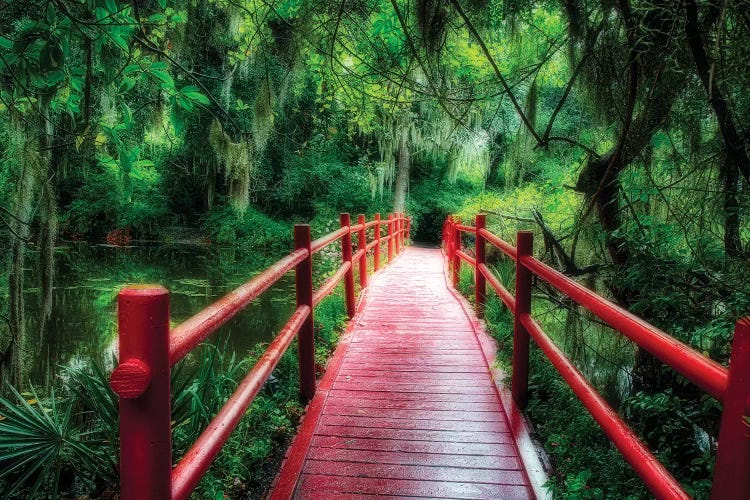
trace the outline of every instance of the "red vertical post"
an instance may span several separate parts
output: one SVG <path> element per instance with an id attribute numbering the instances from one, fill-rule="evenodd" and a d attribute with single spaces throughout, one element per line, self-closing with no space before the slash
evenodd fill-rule
<path id="1" fill-rule="evenodd" d="M 403 212 L 399 212 L 399 239 L 400 251 L 403 251 L 404 247 L 404 216 Z"/>
<path id="2" fill-rule="evenodd" d="M 388 264 L 392 261 L 393 257 L 394 235 L 394 221 L 393 214 L 389 214 L 388 217 Z"/>
<path id="3" fill-rule="evenodd" d="M 480 235 L 480 231 L 486 227 L 486 215 L 482 214 L 477 214 L 475 218 L 475 226 L 476 230 L 475 239 L 475 257 L 476 261 L 475 274 L 475 300 L 477 313 L 480 317 L 484 315 L 484 311 L 486 296 L 486 279 L 484 275 L 480 270 L 480 265 L 485 264 L 486 260 L 485 253 L 486 249 L 484 237 Z"/>
<path id="4" fill-rule="evenodd" d="M 399 212 L 398 215 L 398 225 L 397 223 L 398 231 L 398 239 L 397 237 L 398 245 L 398 250 L 399 254 L 403 249 L 403 213 Z"/>
<path id="5" fill-rule="evenodd" d="M 412 218 L 410 217 L 408 217 L 406 223 L 406 239 L 409 240 L 410 240 L 410 234 Z"/>
<path id="6" fill-rule="evenodd" d="M 366 222 L 366 218 L 364 214 L 358 214 L 357 224 L 361 226 L 358 232 L 358 250 L 362 250 L 362 254 L 358 262 L 360 283 L 361 288 L 365 288 L 367 285 L 367 250 L 366 231 L 365 226 Z"/>
<path id="7" fill-rule="evenodd" d="M 309 402 L 315 394 L 315 383 L 316 379 L 315 368 L 314 326 L 313 311 L 312 251 L 311 246 L 311 230 L 309 225 L 297 223 L 294 227 L 294 240 L 295 250 L 304 248 L 307 252 L 307 257 L 296 266 L 295 271 L 296 303 L 298 307 L 304 305 L 309 306 L 310 311 L 298 334 L 298 355 L 300 386 L 300 398 L 305 403 Z"/>
<path id="8" fill-rule="evenodd" d="M 399 239 L 399 213 L 394 211 L 393 225 L 393 229 L 394 251 L 394 255 L 398 255 L 400 250 Z"/>
<path id="9" fill-rule="evenodd" d="M 373 215 L 375 220 L 374 231 L 374 237 L 375 241 L 374 252 L 374 271 L 376 272 L 380 269 L 381 249 L 381 237 L 380 212 Z"/>
<path id="10" fill-rule="evenodd" d="M 520 410 L 524 410 L 528 402 L 529 343 L 530 339 L 529 334 L 520 321 L 522 315 L 531 313 L 531 296 L 532 274 L 522 262 L 524 257 L 533 256 L 533 231 L 518 231 L 517 236 L 516 285 L 513 350 L 512 375 L 511 389 L 513 398 Z"/>
<path id="11" fill-rule="evenodd" d="M 448 221 L 445 228 L 445 253 L 448 257 L 448 264 L 453 266 L 453 216 L 448 216 Z"/>
<path id="12" fill-rule="evenodd" d="M 452 280 L 454 288 L 458 286 L 460 278 L 460 273 L 461 261 L 458 253 L 461 249 L 461 235 L 460 230 L 456 227 L 458 220 L 454 221 L 452 238 L 453 242 L 453 247 L 452 254 L 453 258 L 452 267 L 453 269 Z"/>
<path id="13" fill-rule="evenodd" d="M 401 212 L 396 212 L 396 253 L 401 253 Z"/>
<path id="14" fill-rule="evenodd" d="M 165 288 L 155 285 L 125 287 L 118 296 L 119 365 L 112 374 L 110 384 L 119 397 L 120 431 L 120 466 L 121 498 L 125 500 L 157 500 L 171 497 L 171 441 L 170 396 L 169 331 L 169 293 Z"/>
<path id="15" fill-rule="evenodd" d="M 354 290 L 354 281 L 352 255 L 352 251 L 351 232 L 348 232 L 341 237 L 342 259 L 344 263 L 349 262 L 350 266 L 344 277 L 345 291 L 345 298 L 347 313 L 350 320 L 353 317 L 356 311 L 355 295 Z M 345 227 L 350 228 L 350 215 L 347 213 L 340 213 L 340 221 L 341 227 Z"/>
<path id="16" fill-rule="evenodd" d="M 711 496 L 712 500 L 738 500 L 750 498 L 750 421 L 748 421 L 750 400 L 750 317 L 746 317 L 736 323 L 730 359 L 727 391 L 723 403 L 723 410 L 719 435 L 718 450 L 714 471 Z"/>

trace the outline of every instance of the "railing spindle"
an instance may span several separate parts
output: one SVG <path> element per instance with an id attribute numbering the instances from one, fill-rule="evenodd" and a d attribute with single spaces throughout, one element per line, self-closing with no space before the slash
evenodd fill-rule
<path id="1" fill-rule="evenodd" d="M 346 273 L 344 278 L 345 292 L 345 298 L 347 314 L 350 320 L 355 314 L 356 310 L 356 306 L 354 288 L 354 278 L 352 264 L 352 250 L 351 233 L 348 232 L 341 237 L 342 259 L 344 263 L 348 262 L 350 266 Z M 350 213 L 340 213 L 340 226 L 349 228 L 351 226 Z"/>
<path id="2" fill-rule="evenodd" d="M 110 385 L 119 398 L 120 428 L 120 495 L 123 500 L 162 500 L 171 498 L 171 469 L 170 371 L 169 354 L 169 293 L 164 287 L 153 285 L 125 287 L 118 295 L 119 364 L 111 376 Z"/>
<path id="3" fill-rule="evenodd" d="M 389 214 L 388 217 L 388 264 L 392 261 L 393 257 L 394 237 L 395 232 L 394 229 L 394 219 L 393 214 Z"/>
<path id="4" fill-rule="evenodd" d="M 728 384 L 721 421 L 717 456 L 715 464 L 711 498 L 715 500 L 742 500 L 750 498 L 750 423 L 747 419 L 750 413 L 750 316 L 736 322 L 729 367 Z"/>
<path id="5" fill-rule="evenodd" d="M 361 288 L 365 288 L 367 285 L 367 251 L 366 230 L 365 226 L 366 222 L 366 218 L 364 214 L 358 214 L 357 224 L 361 226 L 358 232 L 358 250 L 362 250 L 362 254 L 360 257 L 358 262 L 360 283 Z"/>
<path id="6" fill-rule="evenodd" d="M 458 224 L 458 220 L 454 219 L 452 234 L 453 247 L 452 250 L 453 259 L 452 266 L 453 270 L 452 279 L 454 288 L 458 288 L 460 276 L 461 259 L 457 252 L 461 250 L 461 237 L 460 230 L 456 227 Z"/>
<path id="7" fill-rule="evenodd" d="M 486 298 L 486 279 L 479 266 L 485 264 L 486 258 L 486 249 L 484 237 L 480 235 L 480 229 L 486 228 L 486 215 L 482 214 L 477 214 L 475 220 L 476 233 L 475 234 L 475 259 L 476 265 L 474 270 L 475 274 L 475 300 L 477 313 L 480 317 L 484 315 L 485 302 Z"/>
<path id="8" fill-rule="evenodd" d="M 518 231 L 517 236 L 516 284 L 513 349 L 512 376 L 511 389 L 513 397 L 520 410 L 524 411 L 528 402 L 529 343 L 529 333 L 521 321 L 521 316 L 531 312 L 531 296 L 532 274 L 522 263 L 523 257 L 529 255 L 533 255 L 533 231 Z"/>
<path id="9" fill-rule="evenodd" d="M 373 260 L 374 258 L 374 272 L 378 272 L 380 268 L 381 250 L 381 222 L 380 213 L 375 213 L 374 216 L 375 221 L 374 230 L 374 238 L 376 242 L 374 249 Z"/>
<path id="10" fill-rule="evenodd" d="M 315 393 L 315 384 L 316 378 L 314 353 L 315 355 L 314 338 L 312 262 L 311 233 L 311 226 L 304 224 L 294 225 L 294 243 L 295 249 L 306 249 L 308 253 L 307 257 L 296 266 L 295 271 L 296 302 L 297 307 L 305 305 L 310 306 L 310 311 L 298 334 L 298 354 L 300 389 L 300 399 L 305 403 L 311 400 Z"/>

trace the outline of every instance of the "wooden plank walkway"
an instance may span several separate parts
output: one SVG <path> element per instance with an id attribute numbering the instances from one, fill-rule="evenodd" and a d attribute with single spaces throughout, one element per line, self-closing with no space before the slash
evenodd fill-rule
<path id="1" fill-rule="evenodd" d="M 476 332 L 476 322 L 448 286 L 440 250 L 409 247 L 395 262 L 372 279 L 359 310 L 331 361 L 278 476 L 270 498 L 328 499 L 367 496 L 451 498 L 535 498 L 491 371 Z"/>

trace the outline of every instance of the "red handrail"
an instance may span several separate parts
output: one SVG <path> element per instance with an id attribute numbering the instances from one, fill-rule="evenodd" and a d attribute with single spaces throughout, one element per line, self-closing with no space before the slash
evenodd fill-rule
<path id="1" fill-rule="evenodd" d="M 381 221 L 378 213 L 372 222 L 366 222 L 365 215 L 359 215 L 357 225 L 351 225 L 349 214 L 340 214 L 341 228 L 311 242 L 309 225 L 295 225 L 294 230 L 295 250 L 247 282 L 169 331 L 169 294 L 162 286 L 146 285 L 124 288 L 118 296 L 119 364 L 112 374 L 110 384 L 120 399 L 120 469 L 121 497 L 125 500 L 140 499 L 186 499 L 197 485 L 293 340 L 298 337 L 300 385 L 300 397 L 305 403 L 311 400 L 315 392 L 313 319 L 314 307 L 344 280 L 347 313 L 350 318 L 355 314 L 354 264 L 359 267 L 361 287 L 367 286 L 367 257 L 370 250 L 377 261 L 374 266 L 377 271 L 380 265 L 380 244 L 388 242 L 388 263 L 401 252 L 408 237 L 411 219 L 399 213 L 388 215 L 388 222 Z M 174 469 L 172 469 L 169 381 L 170 368 L 292 269 L 295 269 L 296 310 L 235 391 Z M 341 240 L 342 264 L 317 291 L 313 291 L 311 256 L 337 240 Z M 359 250 L 352 256 L 352 234 L 357 234 Z M 367 231 L 373 227 L 373 244 L 367 244 Z M 382 237 L 380 232 L 383 225 L 388 227 L 388 238 Z"/>
<path id="2" fill-rule="evenodd" d="M 443 228 L 443 243 L 446 256 L 451 267 L 454 286 L 458 283 L 461 259 L 473 266 L 475 278 L 475 299 L 478 314 L 483 314 L 487 282 L 514 316 L 512 395 L 517 405 L 524 410 L 528 396 L 528 358 L 529 338 L 533 339 L 654 495 L 660 498 L 690 498 L 680 485 L 575 367 L 532 317 L 531 304 L 531 287 L 533 274 L 591 312 L 610 326 L 632 340 L 724 404 L 719 437 L 719 450 L 713 476 L 712 499 L 750 499 L 750 434 L 744 421 L 750 414 L 750 317 L 737 322 L 729 369 L 714 361 L 533 257 L 533 232 L 523 231 L 517 233 L 517 248 L 487 230 L 484 215 L 477 215 L 474 227 L 464 225 L 452 216 L 447 218 Z M 485 264 L 485 243 L 493 245 L 516 263 L 516 291 L 514 297 Z M 462 251 L 461 232 L 475 234 L 475 258 Z"/>

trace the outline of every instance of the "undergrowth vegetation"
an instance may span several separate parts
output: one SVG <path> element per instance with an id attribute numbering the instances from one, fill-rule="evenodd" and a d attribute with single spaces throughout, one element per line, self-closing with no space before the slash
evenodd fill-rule
<path id="1" fill-rule="evenodd" d="M 116 497 L 117 460 L 119 449 L 117 397 L 109 386 L 109 373 L 95 362 L 67 368 L 62 371 L 63 388 L 41 395 L 33 386 L 29 392 L 20 393 L 11 387 L 7 397 L 0 396 L 0 460 L 0 486 L 6 498 L 43 498 L 65 496 Z M 260 497 L 273 479 L 305 408 L 300 404 L 296 346 L 294 342 L 282 357 L 268 382 L 249 408 L 194 493 L 192 498 L 217 498 Z M 171 375 L 173 456 L 179 460 L 234 391 L 239 383 L 265 350 L 266 345 L 258 344 L 250 353 L 233 353 L 227 347 L 227 343 L 204 344 L 174 367 Z M 316 368 L 320 376 L 346 322 L 341 293 L 335 293 L 322 301 L 315 311 Z"/>

